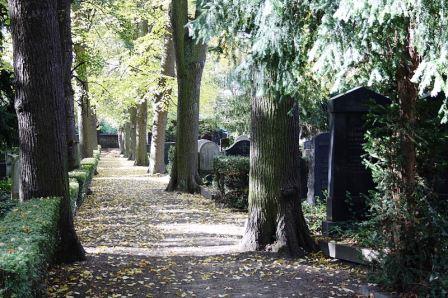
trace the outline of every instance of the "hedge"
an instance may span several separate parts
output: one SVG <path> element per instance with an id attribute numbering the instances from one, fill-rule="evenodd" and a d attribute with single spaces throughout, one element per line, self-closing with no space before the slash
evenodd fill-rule
<path id="1" fill-rule="evenodd" d="M 58 242 L 58 226 L 60 203 L 60 198 L 49 198 L 47 199 L 35 199 L 21 204 L 8 213 L 0 223 L 0 297 L 32 297 L 41 295 L 44 290 L 42 287 L 42 283 L 48 264 L 52 261 Z"/>
<path id="2" fill-rule="evenodd" d="M 13 207 L 0 221 L 0 297 L 28 297 L 43 296 L 45 292 L 43 283 L 47 267 L 54 257 L 58 243 L 58 224 L 61 198 L 48 198 L 46 199 L 34 199 Z M 98 164 L 98 158 L 90 158 L 81 160 L 81 168 L 69 173 L 69 188 L 72 211 L 75 212 L 77 207 L 81 204 Z"/>
<path id="3" fill-rule="evenodd" d="M 72 212 L 75 213 L 77 208 L 78 207 L 80 202 L 78 202 L 80 190 L 80 186 L 77 180 L 73 178 L 70 178 L 69 187 L 70 203 Z"/>
<path id="4" fill-rule="evenodd" d="M 238 156 L 219 156 L 214 159 L 214 181 L 220 193 L 220 200 L 229 207 L 240 209 L 247 209 L 248 205 L 249 181 L 250 160 L 248 157 Z"/>

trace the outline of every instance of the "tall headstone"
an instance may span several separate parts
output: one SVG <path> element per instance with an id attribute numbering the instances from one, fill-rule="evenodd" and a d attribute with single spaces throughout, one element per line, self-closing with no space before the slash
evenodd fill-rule
<path id="1" fill-rule="evenodd" d="M 198 141 L 198 150 L 199 172 L 202 173 L 208 173 L 213 171 L 213 161 L 216 156 L 220 154 L 220 150 L 218 145 L 215 143 L 211 141 L 203 139 L 202 139 Z"/>
<path id="2" fill-rule="evenodd" d="M 308 185 L 307 201 L 311 204 L 315 204 L 317 198 L 324 199 L 324 195 L 328 188 L 328 167 L 330 143 L 330 133 L 321 133 L 305 143 L 305 154 L 308 160 L 308 180 L 307 187 Z"/>
<path id="3" fill-rule="evenodd" d="M 366 130 L 366 117 L 370 109 L 372 103 L 383 105 L 389 104 L 391 100 L 364 87 L 358 87 L 344 94 L 332 98 L 329 104 L 330 122 L 330 142 L 328 183 L 329 193 L 327 200 L 327 220 L 323 224 L 323 229 L 327 234 L 331 227 L 345 221 L 352 220 L 362 220 L 366 208 L 365 197 L 374 186 L 370 171 L 366 169 L 362 162 L 362 155 L 366 154 L 363 149 L 364 137 Z"/>
<path id="4" fill-rule="evenodd" d="M 250 140 L 243 139 L 236 142 L 230 147 L 226 150 L 225 151 L 226 155 L 231 156 L 244 156 L 249 157 L 250 155 Z"/>

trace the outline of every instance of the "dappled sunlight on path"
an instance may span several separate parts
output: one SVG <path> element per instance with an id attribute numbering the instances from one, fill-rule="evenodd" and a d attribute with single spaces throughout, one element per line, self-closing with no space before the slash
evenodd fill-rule
<path id="1" fill-rule="evenodd" d="M 275 297 L 290 297 L 303 295 L 307 297 L 352 296 L 361 282 L 352 276 L 353 268 L 315 256 L 310 258 L 293 260 L 269 253 L 241 253 L 238 245 L 243 233 L 246 214 L 216 207 L 214 203 L 198 195 L 165 192 L 168 176 L 149 176 L 144 167 L 133 167 L 133 162 L 119 157 L 116 151 L 104 152 L 98 168 L 99 175 L 95 177 L 92 187 L 93 194 L 89 196 L 79 210 L 75 222 L 78 233 L 88 254 L 87 262 L 55 267 L 50 273 L 48 294 L 52 297 L 120 297 L 124 296 L 145 297 L 248 297 L 256 296 Z"/>

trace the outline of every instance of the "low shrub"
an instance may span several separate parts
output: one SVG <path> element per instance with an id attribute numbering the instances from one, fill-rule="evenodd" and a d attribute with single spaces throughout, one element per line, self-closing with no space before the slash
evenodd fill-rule
<path id="1" fill-rule="evenodd" d="M 229 207 L 240 209 L 247 209 L 248 205 L 249 181 L 250 160 L 248 157 L 236 156 L 219 156 L 214 159 L 214 182 L 220 193 L 220 200 Z"/>
<path id="2" fill-rule="evenodd" d="M 47 266 L 52 261 L 58 242 L 58 226 L 60 202 L 60 198 L 50 198 L 46 199 L 36 199 L 20 204 L 8 213 L 0 223 L 0 297 L 32 297 L 41 296 L 44 290 L 42 287 L 42 280 L 45 276 Z"/>
<path id="3" fill-rule="evenodd" d="M 80 164 L 82 165 L 80 166 L 90 165 L 94 167 L 96 167 L 98 164 L 98 159 L 96 158 L 84 158 L 86 159 L 82 159 Z"/>
<path id="4" fill-rule="evenodd" d="M 7 180 L 0 180 L 0 219 L 2 219 L 6 214 L 8 212 L 14 207 L 17 205 L 17 201 L 11 199 L 11 180 L 9 179 Z"/>
<path id="5" fill-rule="evenodd" d="M 322 235 L 322 222 L 326 220 L 326 210 L 327 208 L 326 203 L 321 200 L 316 200 L 316 204 L 314 205 L 309 204 L 307 201 L 302 202 L 302 208 L 304 215 L 305 219 L 307 223 L 311 233 L 315 235 Z"/>

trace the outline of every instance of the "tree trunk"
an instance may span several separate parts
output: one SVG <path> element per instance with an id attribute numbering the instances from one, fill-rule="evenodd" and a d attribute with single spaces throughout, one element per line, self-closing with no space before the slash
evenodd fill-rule
<path id="1" fill-rule="evenodd" d="M 166 131 L 168 111 L 168 106 L 172 93 L 172 89 L 168 83 L 167 85 L 167 80 L 175 76 L 175 61 L 174 48 L 170 24 L 167 27 L 167 35 L 165 36 L 164 49 L 161 65 L 161 76 L 158 81 L 158 91 L 154 99 L 154 111 L 150 157 L 150 164 L 148 173 L 153 174 L 162 174 L 166 172 L 165 159 L 165 151 Z"/>
<path id="2" fill-rule="evenodd" d="M 206 59 L 207 45 L 199 43 L 190 37 L 186 28 L 188 21 L 188 0 L 182 0 L 178 1 L 174 0 L 172 3 L 172 18 L 173 38 L 175 51 L 177 71 L 178 89 L 177 132 L 176 139 L 176 150 L 174 163 L 169 184 L 166 190 L 171 191 L 177 190 L 192 193 L 200 191 L 198 169 L 198 151 L 199 117 L 199 105 L 200 91 L 202 75 Z"/>
<path id="3" fill-rule="evenodd" d="M 73 49 L 71 30 L 71 0 L 58 0 L 58 6 L 59 24 L 62 55 L 63 78 L 66 110 L 67 150 L 68 155 L 67 156 L 68 170 L 71 171 L 79 167 L 80 163 L 78 145 L 78 141 L 76 135 L 74 105 L 74 92 L 72 86 L 72 71 Z"/>
<path id="4" fill-rule="evenodd" d="M 78 121 L 79 139 L 81 154 L 82 158 L 86 158 L 93 157 L 93 150 L 98 149 L 95 146 L 96 132 L 95 128 L 95 137 L 92 131 L 93 115 L 90 104 L 87 76 L 86 51 L 84 45 L 80 44 L 75 44 L 74 47 L 75 52 L 76 70 L 76 80 L 78 88 Z"/>
<path id="5" fill-rule="evenodd" d="M 120 154 L 125 154 L 124 141 L 124 134 L 123 129 L 121 126 L 120 129 L 118 131 L 118 141 Z"/>
<path id="6" fill-rule="evenodd" d="M 124 157 L 128 158 L 130 157 L 131 147 L 131 125 L 128 121 L 124 126 L 123 138 L 124 140 Z"/>
<path id="7" fill-rule="evenodd" d="M 59 226 L 60 242 L 58 256 L 61 261 L 76 261 L 84 259 L 85 254 L 74 229 L 68 189 L 67 160 L 66 111 L 63 77 L 62 55 L 57 10 L 57 2 L 48 0 L 30 1 L 10 0 L 9 4 L 12 26 L 12 34 L 14 50 L 14 65 L 16 80 L 16 99 L 15 104 L 18 117 L 20 144 L 20 156 L 22 165 L 20 195 L 21 200 L 29 200 L 35 198 L 56 196 L 62 198 Z"/>
<path id="8" fill-rule="evenodd" d="M 147 148 L 147 127 L 148 107 L 148 103 L 146 99 L 141 103 L 139 103 L 137 107 L 136 126 L 137 126 L 136 151 L 135 166 L 148 166 L 149 164 Z"/>
<path id="9" fill-rule="evenodd" d="M 129 135 L 128 160 L 135 160 L 136 146 L 136 124 L 137 108 L 132 106 L 129 110 L 130 125 L 129 128 Z"/>
<path id="10" fill-rule="evenodd" d="M 146 96 L 137 103 L 136 118 L 136 140 L 135 165 L 138 166 L 147 166 L 149 165 L 147 145 L 147 128 L 148 106 L 148 102 Z M 148 33 L 148 21 L 144 20 L 138 23 L 139 33 L 139 37 L 145 37 Z"/>
<path id="11" fill-rule="evenodd" d="M 98 126 L 98 122 L 96 113 L 93 109 L 91 104 L 89 105 L 90 111 L 90 126 L 91 124 L 89 131 L 91 137 L 92 143 L 91 145 L 94 151 L 98 149 L 99 142 L 98 144 L 98 129 L 97 131 Z"/>
<path id="12" fill-rule="evenodd" d="M 286 248 L 292 256 L 301 255 L 306 251 L 312 251 L 315 245 L 311 237 L 302 212 L 300 196 L 299 143 L 299 131 L 298 110 L 293 98 L 280 99 L 265 97 L 254 97 L 252 101 L 252 111 L 251 158 L 249 192 L 249 218 L 242 244 L 246 250 L 269 250 L 278 251 Z M 292 111 L 292 115 L 287 114 Z"/>

